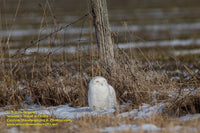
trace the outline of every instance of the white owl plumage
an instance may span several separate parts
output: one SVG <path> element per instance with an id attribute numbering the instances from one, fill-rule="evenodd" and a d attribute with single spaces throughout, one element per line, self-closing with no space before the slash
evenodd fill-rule
<path id="1" fill-rule="evenodd" d="M 116 98 L 116 94 L 114 88 L 110 85 L 108 84 L 106 79 L 104 77 L 98 76 L 92 79 L 89 84 L 88 97 L 88 103 L 91 111 L 92 110 L 104 110 L 109 109 L 116 108 L 117 104 Z"/>

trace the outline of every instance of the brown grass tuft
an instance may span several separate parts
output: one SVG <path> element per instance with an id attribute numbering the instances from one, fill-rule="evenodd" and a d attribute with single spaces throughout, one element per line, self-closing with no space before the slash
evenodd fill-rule
<path id="1" fill-rule="evenodd" d="M 165 113 L 166 113 L 172 116 L 182 116 L 188 114 L 193 114 L 200 113 L 200 96 L 196 95 L 185 95 L 187 96 L 183 96 L 176 100 L 174 98 L 173 101 L 168 105 Z"/>

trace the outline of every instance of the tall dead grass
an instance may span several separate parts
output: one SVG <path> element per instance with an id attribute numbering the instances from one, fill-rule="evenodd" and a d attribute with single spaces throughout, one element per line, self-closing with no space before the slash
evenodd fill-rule
<path id="1" fill-rule="evenodd" d="M 18 55 L 13 58 L 5 58 L 5 53 L 1 53 L 1 64 L 0 74 L 1 72 L 0 97 L 0 106 L 13 105 L 14 108 L 22 108 L 24 103 L 29 104 L 37 104 L 47 106 L 51 106 L 63 104 L 69 104 L 74 107 L 81 106 L 88 106 L 87 99 L 88 84 L 91 78 L 98 75 L 105 77 L 108 81 L 115 89 L 117 95 L 117 99 L 120 104 L 125 103 L 130 103 L 128 108 L 125 110 L 130 110 L 137 107 L 142 103 L 155 104 L 161 102 L 168 103 L 167 109 L 167 114 L 174 115 L 178 115 L 189 113 L 199 113 L 199 95 L 192 95 L 188 94 L 184 95 L 178 95 L 182 87 L 176 82 L 170 80 L 167 74 L 163 71 L 157 72 L 149 62 L 149 66 L 144 66 L 140 61 L 135 58 L 131 58 L 127 53 L 120 49 L 115 49 L 115 57 L 116 63 L 115 67 L 111 70 L 102 62 L 98 58 L 98 56 L 91 54 L 92 52 L 88 51 L 84 53 L 77 53 L 64 55 L 32 53 L 28 55 L 22 54 Z M 173 98 L 168 95 L 177 95 Z M 60 59 L 60 63 L 54 61 Z M 61 57 L 65 55 L 65 59 Z"/>
<path id="2" fill-rule="evenodd" d="M 9 40 L 5 47 L 0 39 L 1 48 L 0 57 L 1 57 L 0 66 L 0 107 L 3 107 L 7 105 L 12 105 L 16 108 L 22 107 L 24 103 L 29 104 L 37 104 L 46 106 L 64 104 L 71 104 L 71 106 L 88 106 L 87 99 L 88 84 L 91 78 L 98 75 L 103 76 L 107 79 L 109 84 L 110 84 L 115 88 L 117 95 L 117 99 L 120 104 L 129 102 L 130 104 L 129 109 L 136 107 L 142 103 L 154 104 L 160 102 L 168 102 L 170 106 L 166 108 L 173 114 L 181 114 L 182 111 L 187 110 L 186 112 L 200 112 L 198 106 L 200 102 L 198 102 L 199 96 L 186 95 L 178 95 L 178 97 L 169 97 L 169 94 L 178 93 L 182 86 L 181 86 L 176 82 L 170 80 L 167 74 L 163 71 L 158 72 L 154 68 L 146 55 L 143 54 L 143 58 L 149 63 L 144 68 L 144 64 L 138 60 L 132 55 L 120 49 L 115 48 L 115 57 L 116 63 L 115 67 L 111 70 L 104 63 L 99 60 L 98 56 L 93 53 L 97 53 L 91 49 L 91 51 L 82 52 L 78 50 L 76 53 L 70 54 L 63 53 L 58 54 L 50 53 L 43 54 L 35 52 L 36 53 L 27 54 L 18 52 L 13 56 L 9 54 Z M 53 13 L 47 0 L 45 6 L 41 6 L 44 11 L 44 15 L 42 19 L 41 26 L 48 23 L 44 21 L 48 9 L 52 17 Z M 56 27 L 57 25 L 56 20 L 52 19 Z M 39 48 L 39 44 L 33 47 Z M 37 38 L 41 38 L 39 34 Z M 51 47 L 50 43 L 48 47 Z"/>
<path id="3" fill-rule="evenodd" d="M 138 105 L 144 102 L 146 103 L 150 103 L 154 97 L 154 91 L 158 91 L 161 96 L 160 100 L 166 100 L 167 95 L 161 92 L 166 89 L 170 90 L 175 86 L 168 78 L 164 73 L 159 73 L 155 71 L 151 67 L 143 69 L 141 64 L 136 60 L 129 58 L 122 50 L 118 50 L 115 55 L 116 55 L 116 65 L 112 71 L 108 70 L 105 64 L 98 59 L 98 57 L 94 57 L 93 60 L 78 61 L 80 57 L 68 56 L 76 59 L 67 65 L 66 65 L 61 62 L 62 65 L 53 65 L 55 64 L 51 58 L 42 58 L 43 55 L 37 55 L 37 53 L 33 54 L 29 62 L 25 62 L 28 60 L 18 59 L 12 63 L 14 68 L 2 68 L 0 72 L 2 73 L 1 94 L 2 99 L 1 106 L 4 106 L 10 104 L 16 104 L 20 105 L 24 101 L 30 104 L 37 103 L 37 104 L 49 106 L 50 105 L 56 105 L 70 103 L 74 106 L 87 106 L 87 93 L 89 80 L 93 77 L 99 75 L 104 76 L 108 81 L 116 90 L 117 96 L 119 103 L 130 102 L 133 106 Z M 27 96 L 32 98 L 32 102 L 27 102 Z M 86 56 L 80 58 L 88 58 L 87 56 L 91 56 L 85 53 Z M 32 60 L 35 60 L 32 65 L 31 62 Z M 119 51 L 121 51 L 120 55 Z"/>

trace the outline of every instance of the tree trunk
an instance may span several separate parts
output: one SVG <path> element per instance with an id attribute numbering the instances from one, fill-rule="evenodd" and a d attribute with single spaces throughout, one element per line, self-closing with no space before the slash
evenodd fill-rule
<path id="1" fill-rule="evenodd" d="M 110 28 L 108 16 L 107 5 L 106 0 L 90 0 L 91 12 L 91 13 L 93 20 L 93 24 L 95 28 L 95 32 L 96 36 L 98 50 L 99 52 L 99 56 L 101 60 L 105 62 L 110 69 L 112 69 L 112 68 L 115 63 L 114 56 L 113 43 L 112 41 Z"/>

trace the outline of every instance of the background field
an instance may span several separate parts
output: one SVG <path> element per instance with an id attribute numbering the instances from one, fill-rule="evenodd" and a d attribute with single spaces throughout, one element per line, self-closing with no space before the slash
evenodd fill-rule
<path id="1" fill-rule="evenodd" d="M 75 21 L 85 14 L 89 12 L 87 0 L 10 0 L 0 0 L 0 108 L 0 128 L 4 132 L 32 132 L 50 132 L 68 132 L 110 132 L 114 131 L 141 132 L 149 131 L 162 132 L 199 132 L 200 122 L 200 27 L 200 0 L 167 0 L 163 1 L 157 0 L 108 0 L 108 8 L 113 40 L 115 45 L 115 57 L 118 64 L 111 75 L 107 70 L 104 64 L 98 60 L 95 36 L 93 33 L 92 22 L 90 16 L 85 17 L 76 23 L 52 35 L 48 35 L 52 32 Z M 114 115 L 109 115 L 102 113 L 98 116 L 90 115 L 77 118 L 79 119 L 74 118 L 72 123 L 61 123 L 56 127 L 34 127 L 30 126 L 6 127 L 6 117 L 4 113 L 7 110 L 27 109 L 34 108 L 39 111 L 44 108 L 51 110 L 51 106 L 60 109 L 65 109 L 66 113 L 65 116 L 69 116 L 70 109 L 77 113 L 87 110 L 87 96 L 88 84 L 91 78 L 98 75 L 104 76 L 115 89 L 117 94 L 117 99 L 120 105 L 119 111 L 114 113 Z M 155 108 L 163 109 L 161 112 L 157 111 L 146 117 L 138 117 L 141 110 L 145 116 Z M 133 114 L 129 116 L 118 117 L 123 114 L 134 110 L 138 110 L 137 115 Z M 146 130 L 144 124 L 152 124 Z M 156 126 L 158 130 L 147 130 Z M 51 117 L 58 117 L 59 111 Z M 43 38 L 40 42 L 36 41 Z M 162 103 L 163 107 L 159 107 Z"/>

